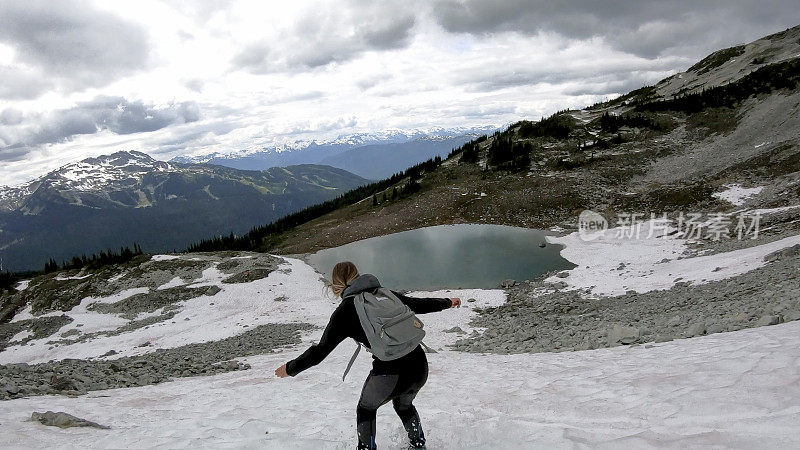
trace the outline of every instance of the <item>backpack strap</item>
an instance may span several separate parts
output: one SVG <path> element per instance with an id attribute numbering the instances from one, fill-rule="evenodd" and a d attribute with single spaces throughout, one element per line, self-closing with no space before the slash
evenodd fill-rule
<path id="1" fill-rule="evenodd" d="M 361 349 L 362 345 L 361 343 L 357 342 L 357 347 L 350 360 L 342 377 L 342 381 L 344 381 L 346 376 L 349 372 L 356 359 L 356 358 L 359 353 Z"/>
<path id="2" fill-rule="evenodd" d="M 420 341 L 420 344 L 423 348 L 426 353 L 438 353 L 437 351 L 433 349 L 428 346 L 422 341 Z"/>

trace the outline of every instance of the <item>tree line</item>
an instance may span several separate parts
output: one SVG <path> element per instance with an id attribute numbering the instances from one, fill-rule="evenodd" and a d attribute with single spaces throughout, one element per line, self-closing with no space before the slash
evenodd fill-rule
<path id="1" fill-rule="evenodd" d="M 635 111 L 677 111 L 691 114 L 707 108 L 724 107 L 734 107 L 750 97 L 762 94 L 768 94 L 774 91 L 783 89 L 792 90 L 796 88 L 800 79 L 800 60 L 795 59 L 784 62 L 769 65 L 760 68 L 732 83 L 704 90 L 694 93 L 684 93 L 669 99 L 657 100 L 635 106 Z"/>
<path id="2" fill-rule="evenodd" d="M 377 203 L 377 194 L 380 193 L 385 196 L 388 188 L 392 187 L 391 195 L 392 199 L 410 195 L 420 190 L 421 186 L 418 181 L 424 173 L 431 172 L 441 165 L 443 159 L 438 156 L 410 167 L 404 171 L 395 174 L 388 178 L 352 189 L 333 199 L 310 206 L 265 225 L 255 227 L 245 234 L 241 235 L 230 234 L 226 236 L 219 236 L 203 240 L 189 246 L 184 252 L 219 251 L 223 250 L 250 251 L 265 251 L 274 247 L 278 242 L 280 234 L 293 229 L 298 226 L 341 208 L 372 197 L 373 205 Z M 410 180 L 398 190 L 396 185 L 406 177 Z"/>
<path id="3" fill-rule="evenodd" d="M 85 254 L 81 256 L 75 256 L 68 261 L 63 261 L 60 266 L 52 257 L 45 264 L 44 269 L 44 273 L 49 273 L 61 270 L 75 270 L 85 268 L 93 269 L 108 265 L 126 262 L 143 253 L 141 247 L 135 242 L 132 248 L 125 246 L 121 247 L 118 252 L 110 249 L 93 254 L 88 257 Z"/>

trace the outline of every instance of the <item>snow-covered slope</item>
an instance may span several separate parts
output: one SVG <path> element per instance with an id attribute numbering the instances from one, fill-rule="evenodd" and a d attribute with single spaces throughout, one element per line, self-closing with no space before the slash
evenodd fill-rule
<path id="1" fill-rule="evenodd" d="M 577 231 L 561 237 L 547 237 L 549 242 L 565 245 L 561 253 L 563 257 L 571 261 L 582 261 L 579 266 L 567 272 L 549 277 L 547 281 L 554 283 L 566 283 L 570 288 L 579 289 L 594 295 L 617 296 L 633 290 L 640 293 L 671 288 L 678 282 L 698 284 L 727 279 L 766 265 L 765 256 L 777 251 L 800 244 L 800 235 L 789 236 L 772 242 L 728 252 L 708 255 L 692 255 L 690 241 L 673 233 L 678 230 L 672 227 L 666 228 L 652 220 L 643 222 L 639 229 L 639 237 L 631 237 L 633 227 L 625 226 L 611 228 L 591 240 L 586 239 Z M 766 215 L 766 210 L 761 210 L 759 214 Z"/>
<path id="2" fill-rule="evenodd" d="M 454 352 L 446 347 L 459 336 L 444 331 L 457 325 L 468 333 L 475 308 L 503 305 L 505 294 L 501 291 L 470 290 L 424 294 L 476 299 L 462 308 L 423 316 L 428 335 L 425 341 L 439 352 L 428 356 L 431 368 L 429 380 L 416 401 L 432 449 L 572 448 L 798 448 L 800 440 L 795 427 L 800 420 L 800 322 L 662 343 L 578 352 L 503 355 Z M 320 337 L 321 328 L 303 334 L 303 343 L 275 353 L 244 358 L 252 369 L 208 377 L 184 378 L 158 385 L 93 392 L 77 398 L 45 396 L 5 401 L 0 412 L 0 447 L 96 448 L 121 447 L 203 447 L 333 449 L 352 448 L 354 440 L 354 413 L 360 387 L 369 368 L 369 358 L 362 354 L 345 383 L 339 379 L 355 344 L 344 342 L 324 362 L 293 379 L 276 379 L 271 372 Z M 210 267 L 194 280 L 173 280 L 164 285 L 218 286 L 222 290 L 214 296 L 201 296 L 187 301 L 173 320 L 115 336 L 48 349 L 47 337 L 0 353 L 3 362 L 33 362 L 57 358 L 98 356 L 112 348 L 119 352 L 114 358 L 231 336 L 255 325 L 280 322 L 309 322 L 323 327 L 337 302 L 327 297 L 320 276 L 301 260 L 288 258 L 268 277 L 247 283 L 225 284 L 219 271 Z M 113 427 L 109 430 L 81 429 L 60 430 L 24 421 L 33 411 L 63 411 Z M 404 448 L 404 433 L 390 406 L 379 410 L 378 435 L 380 448 Z M 117 300 L 109 298 L 88 298 L 67 314 L 76 319 L 57 333 L 67 332 L 79 323 L 94 330 L 120 326 L 86 308 L 91 303 Z M 595 263 L 591 252 L 582 251 L 570 256 L 581 268 Z M 741 255 L 734 252 L 720 254 L 719 259 L 734 264 Z M 624 260 L 624 253 L 616 252 L 606 258 L 614 264 Z M 617 276 L 598 272 L 598 284 Z M 28 310 L 14 320 L 29 318 Z M 649 279 L 656 289 L 660 280 Z"/>
<path id="3" fill-rule="evenodd" d="M 174 169 L 168 162 L 158 161 L 146 154 L 135 151 L 121 151 L 115 153 L 94 158 L 89 158 L 68 164 L 43 176 L 24 184 L 17 186 L 0 186 L 0 210 L 13 210 L 38 189 L 47 190 L 56 190 L 62 192 L 112 192 L 128 188 L 141 183 L 144 176 L 154 172 L 164 172 Z"/>

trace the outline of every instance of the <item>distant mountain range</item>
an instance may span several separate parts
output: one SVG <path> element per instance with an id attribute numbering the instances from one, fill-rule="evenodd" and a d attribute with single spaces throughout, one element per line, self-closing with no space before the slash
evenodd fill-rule
<path id="1" fill-rule="evenodd" d="M 170 162 L 185 163 L 207 163 L 245 170 L 260 170 L 294 164 L 324 164 L 343 169 L 369 179 L 381 179 L 403 170 L 415 164 L 437 156 L 446 156 L 450 150 L 484 134 L 490 134 L 495 131 L 496 127 L 479 127 L 463 128 L 448 129 L 440 128 L 425 131 L 419 130 L 389 130 L 377 133 L 364 133 L 344 136 L 328 141 L 299 141 L 270 148 L 224 153 L 215 153 L 198 156 L 182 156 L 174 158 Z"/>
<path id="2" fill-rule="evenodd" d="M 137 243 L 146 251 L 180 249 L 197 240 L 220 234 L 241 233 L 290 213 L 339 195 L 369 181 L 359 176 L 330 166 L 304 164 L 258 171 L 248 171 L 207 164 L 186 164 L 158 161 L 142 152 L 121 152 L 68 164 L 22 186 L 0 188 L 0 257 L 7 270 L 39 269 L 50 256 L 58 261 L 80 255 Z"/>

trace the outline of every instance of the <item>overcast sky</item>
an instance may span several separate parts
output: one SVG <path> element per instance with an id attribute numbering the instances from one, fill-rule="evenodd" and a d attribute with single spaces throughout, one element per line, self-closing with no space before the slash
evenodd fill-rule
<path id="1" fill-rule="evenodd" d="M 0 1 L 0 185 L 25 182 L 67 162 L 120 150 L 141 150 L 163 160 L 179 155 L 253 149 L 299 139 L 326 139 L 341 135 L 390 129 L 500 125 L 524 118 L 532 120 L 564 108 L 578 108 L 656 81 L 689 66 L 713 50 L 749 41 L 800 23 L 796 0 L 560 1 L 545 0 L 263 1 L 176 0 L 90 1 Z"/>

